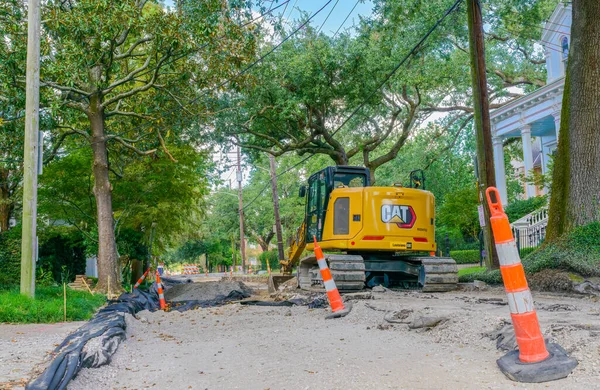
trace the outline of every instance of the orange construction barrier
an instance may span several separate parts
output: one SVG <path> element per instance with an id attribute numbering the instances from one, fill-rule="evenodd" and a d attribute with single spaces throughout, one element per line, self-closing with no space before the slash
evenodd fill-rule
<path id="1" fill-rule="evenodd" d="M 490 221 L 500 265 L 500 269 L 507 296 L 508 304 L 517 342 L 519 348 L 517 361 L 515 353 L 511 352 L 497 361 L 503 372 L 511 379 L 523 382 L 542 382 L 566 377 L 577 364 L 576 360 L 569 358 L 564 350 L 556 344 L 549 344 L 547 348 L 538 320 L 534 305 L 533 298 L 527 283 L 519 252 L 515 242 L 508 218 L 503 209 L 497 188 L 491 187 L 486 190 L 486 195 L 491 215 Z"/>
<path id="2" fill-rule="evenodd" d="M 268 260 L 267 258 L 266 263 L 267 267 L 268 275 L 271 275 L 271 270 L 270 265 Z"/>
<path id="3" fill-rule="evenodd" d="M 134 286 L 133 288 L 136 289 L 139 287 L 144 280 L 151 269 L 151 267 L 149 267 L 145 272 L 138 280 Z"/>
<path id="4" fill-rule="evenodd" d="M 344 310 L 345 308 L 340 294 L 336 286 L 331 273 L 329 269 L 321 248 L 317 242 L 316 237 L 314 237 L 314 251 L 321 274 L 329 302 L 333 313 Z"/>
<path id="5" fill-rule="evenodd" d="M 160 275 L 157 270 L 156 273 L 156 281 L 159 297 L 160 308 L 161 310 L 165 310 L 166 306 L 166 301 L 164 295 L 162 284 L 160 279 Z"/>
<path id="6" fill-rule="evenodd" d="M 518 249 L 515 242 L 508 218 L 504 212 L 498 196 L 496 202 L 492 202 L 490 193 L 495 189 L 489 188 L 486 193 L 491 213 L 490 220 L 500 264 L 500 268 L 507 295 L 511 316 L 520 353 L 518 358 L 525 363 L 531 363 L 543 360 L 549 356 L 539 324 L 536 312 L 533 306 L 533 299 L 526 280 Z"/>

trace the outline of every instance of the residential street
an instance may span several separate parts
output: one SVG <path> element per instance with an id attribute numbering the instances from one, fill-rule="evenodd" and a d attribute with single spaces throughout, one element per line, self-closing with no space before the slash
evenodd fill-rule
<path id="1" fill-rule="evenodd" d="M 374 300 L 356 300 L 352 312 L 344 319 L 324 320 L 329 309 L 243 306 L 239 304 L 183 312 L 139 312 L 137 320 L 132 317 L 128 320 L 127 341 L 121 345 L 110 365 L 96 369 L 83 369 L 68 389 L 126 389 L 159 388 L 182 389 L 428 389 L 434 388 L 487 389 L 521 388 L 536 389 L 591 389 L 600 387 L 597 379 L 600 374 L 600 310 L 595 299 L 534 294 L 544 334 L 561 345 L 581 362 L 569 378 L 560 381 L 536 385 L 511 382 L 500 372 L 495 361 L 504 353 L 496 350 L 496 333 L 510 318 L 503 291 L 495 289 L 487 292 L 459 292 L 439 294 L 427 294 L 416 292 L 395 292 L 373 293 Z M 419 315 L 444 317 L 449 319 L 430 330 L 409 330 L 406 324 L 390 323 L 384 320 L 386 312 L 402 310 L 408 315 L 407 322 Z M 259 291 L 259 298 L 265 298 L 264 291 Z"/>

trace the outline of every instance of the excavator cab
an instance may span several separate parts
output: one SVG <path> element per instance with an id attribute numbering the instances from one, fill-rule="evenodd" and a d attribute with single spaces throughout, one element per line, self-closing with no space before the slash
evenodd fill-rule
<path id="1" fill-rule="evenodd" d="M 318 242 L 322 240 L 323 234 L 324 222 L 331 192 L 337 188 L 360 188 L 370 186 L 370 177 L 368 169 L 362 167 L 342 166 L 336 166 L 332 167 L 328 167 L 310 176 L 308 182 L 305 192 L 308 196 L 306 203 L 306 233 L 308 238 L 316 237 Z"/>

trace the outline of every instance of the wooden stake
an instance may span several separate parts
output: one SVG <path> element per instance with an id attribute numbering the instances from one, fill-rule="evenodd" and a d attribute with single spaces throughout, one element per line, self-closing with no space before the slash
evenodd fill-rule
<path id="1" fill-rule="evenodd" d="M 92 295 L 94 295 L 94 293 L 89 286 L 86 281 L 85 278 L 81 278 L 81 279 L 85 286 Z"/>
<path id="2" fill-rule="evenodd" d="M 63 290 L 64 300 L 63 304 L 64 318 L 64 322 L 68 321 L 67 320 L 67 305 L 66 288 L 66 282 L 63 282 Z"/>

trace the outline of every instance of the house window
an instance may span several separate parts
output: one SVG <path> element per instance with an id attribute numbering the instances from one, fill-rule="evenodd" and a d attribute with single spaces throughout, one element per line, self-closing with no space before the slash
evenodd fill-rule
<path id="1" fill-rule="evenodd" d="M 564 36 L 561 40 L 562 56 L 562 60 L 566 62 L 566 61 L 568 58 L 569 48 L 569 44 L 568 37 Z"/>

